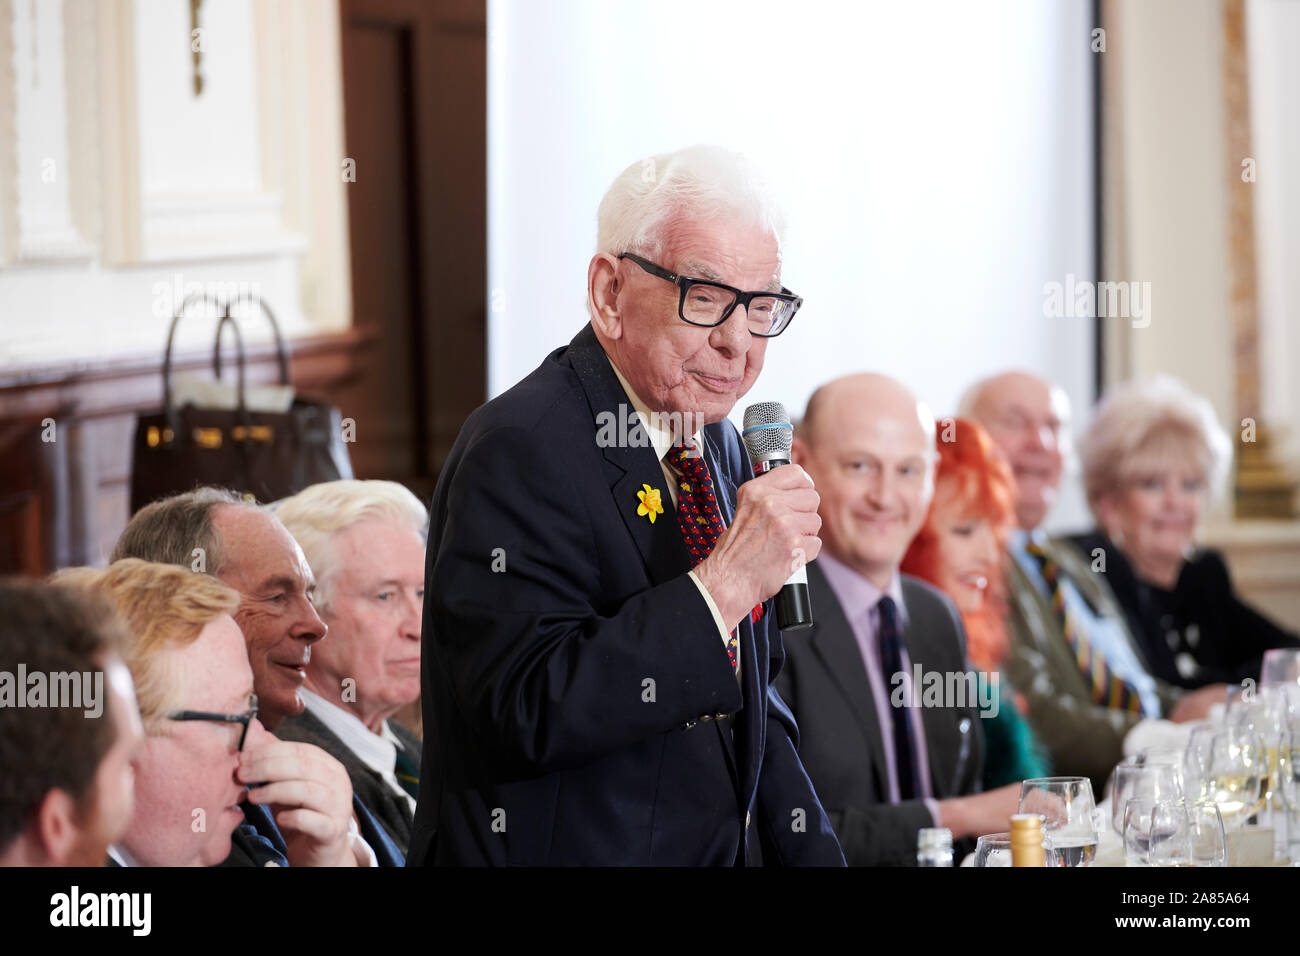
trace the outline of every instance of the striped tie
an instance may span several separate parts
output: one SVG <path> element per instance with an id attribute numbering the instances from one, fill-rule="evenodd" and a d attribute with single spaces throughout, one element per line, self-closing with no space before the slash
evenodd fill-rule
<path id="1" fill-rule="evenodd" d="M 1034 540 L 1030 539 L 1026 544 L 1026 551 L 1036 560 L 1042 577 L 1050 592 L 1051 605 L 1075 658 L 1075 663 L 1089 685 L 1093 702 L 1111 709 L 1140 714 L 1142 710 L 1141 700 L 1136 690 L 1111 670 L 1102 654 L 1093 648 L 1085 633 L 1066 606 L 1061 570 L 1057 562 Z"/>

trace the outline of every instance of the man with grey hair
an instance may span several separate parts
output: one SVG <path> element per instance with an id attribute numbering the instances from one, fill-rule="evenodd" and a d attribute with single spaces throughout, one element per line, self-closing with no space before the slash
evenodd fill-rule
<path id="1" fill-rule="evenodd" d="M 803 469 L 788 465 L 754 479 L 735 429 L 725 418 L 761 372 L 768 340 L 786 329 L 802 301 L 781 286 L 781 220 L 747 161 L 725 150 L 697 147 L 635 163 L 616 179 L 599 207 L 598 246 L 586 272 L 589 324 L 524 380 L 470 415 L 441 474 L 431 509 L 423 632 L 424 776 L 408 863 L 499 865 L 701 865 L 844 864 L 838 844 L 796 752 L 798 729 L 772 684 L 785 656 L 767 605 L 802 558 L 818 554 L 817 495 Z"/>
<path id="2" fill-rule="evenodd" d="M 275 732 L 281 739 L 302 741 L 322 747 L 346 767 L 355 793 L 372 810 L 404 853 L 409 843 L 418 787 L 421 744 L 415 734 L 392 719 L 399 710 L 420 698 L 420 649 L 426 509 L 408 489 L 395 482 L 376 480 L 340 480 L 316 484 L 271 506 L 301 547 L 317 580 L 315 607 L 328 628 L 328 639 L 316 646 L 306 669 L 303 714 L 286 718 Z"/>
<path id="3" fill-rule="evenodd" d="M 1101 564 L 1096 569 L 1067 542 L 1050 539 L 1041 529 L 1059 488 L 1069 447 L 1070 402 L 1061 388 L 1027 372 L 1011 371 L 977 382 L 967 392 L 961 403 L 962 414 L 979 422 L 1006 456 L 1015 477 L 1017 527 L 1010 536 L 1008 570 L 1010 651 L 1005 663 L 1006 674 L 1027 702 L 1029 721 L 1050 753 L 1056 772 L 1089 776 L 1098 791 L 1123 755 L 1124 737 L 1145 718 L 1166 716 L 1175 721 L 1195 720 L 1207 713 L 1212 700 L 1206 695 L 1183 695 L 1155 678 L 1134 641 Z"/>
<path id="4" fill-rule="evenodd" d="M 285 718 L 304 710 L 300 693 L 312 647 L 324 637 L 327 630 L 313 607 L 314 578 L 300 547 L 272 512 L 225 489 L 202 488 L 148 504 L 132 517 L 114 549 L 113 560 L 129 557 L 184 566 L 196 572 L 211 574 L 241 594 L 234 618 L 245 640 L 261 724 L 273 732 Z M 247 824 L 237 829 L 226 865 L 254 865 L 277 855 L 294 865 L 402 865 L 402 853 L 354 793 L 343 765 L 317 746 L 267 737 L 242 755 L 239 779 L 249 785 L 284 783 L 278 790 L 294 796 L 294 802 L 271 809 L 247 800 L 242 804 Z"/>

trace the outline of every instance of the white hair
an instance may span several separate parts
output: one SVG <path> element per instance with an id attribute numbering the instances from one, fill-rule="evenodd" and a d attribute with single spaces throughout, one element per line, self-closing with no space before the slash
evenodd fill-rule
<path id="1" fill-rule="evenodd" d="M 1089 506 L 1099 521 L 1098 506 L 1100 500 L 1136 475 L 1176 463 L 1192 462 L 1201 468 L 1212 497 L 1224 488 L 1232 457 L 1231 439 L 1217 420 L 1210 402 L 1173 377 L 1159 376 L 1149 380 L 1116 385 L 1105 394 L 1081 443 L 1085 490 Z"/>
<path id="2" fill-rule="evenodd" d="M 316 603 L 324 611 L 328 611 L 334 578 L 341 572 L 332 542 L 334 535 L 360 522 L 373 519 L 388 520 L 410 529 L 423 537 L 427 537 L 428 515 L 426 508 L 410 490 L 396 482 L 381 480 L 356 480 L 346 479 L 315 484 L 292 496 L 280 500 L 269 506 L 298 542 L 317 581 Z"/>
<path id="3" fill-rule="evenodd" d="M 745 155 L 715 146 L 698 145 L 634 162 L 614 180 L 599 205 L 597 251 L 613 255 L 632 252 L 654 260 L 663 252 L 665 231 L 674 221 L 683 216 L 702 221 L 725 219 L 751 226 L 775 238 L 779 251 L 786 222 L 764 179 Z"/>

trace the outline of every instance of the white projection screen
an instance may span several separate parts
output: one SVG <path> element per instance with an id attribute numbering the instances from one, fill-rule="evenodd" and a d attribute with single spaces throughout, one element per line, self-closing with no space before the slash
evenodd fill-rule
<path id="1" fill-rule="evenodd" d="M 765 168 L 788 212 L 783 281 L 806 300 L 792 327 L 769 347 L 764 372 L 746 400 L 780 400 L 797 416 L 816 385 L 849 371 L 880 370 L 907 382 L 942 416 L 953 412 L 964 386 L 980 375 L 1012 367 L 1032 369 L 1065 387 L 1082 422 L 1093 400 L 1094 320 L 1044 316 L 1044 284 L 1094 274 L 1091 4 L 1075 0 L 969 3 L 921 0 L 905 3 L 739 0 L 489 0 L 489 268 L 488 383 L 493 396 L 516 382 L 585 324 L 585 274 L 595 243 L 597 203 L 616 173 L 644 156 L 704 141 L 747 151 Z M 1081 496 L 1071 481 L 1049 524 L 1057 531 L 1088 523 Z"/>

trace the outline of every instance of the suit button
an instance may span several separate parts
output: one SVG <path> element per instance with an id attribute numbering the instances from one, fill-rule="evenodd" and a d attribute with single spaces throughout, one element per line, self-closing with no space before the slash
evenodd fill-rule
<path id="1" fill-rule="evenodd" d="M 750 826 L 752 821 L 752 815 L 747 812 L 745 824 L 747 830 Z"/>

